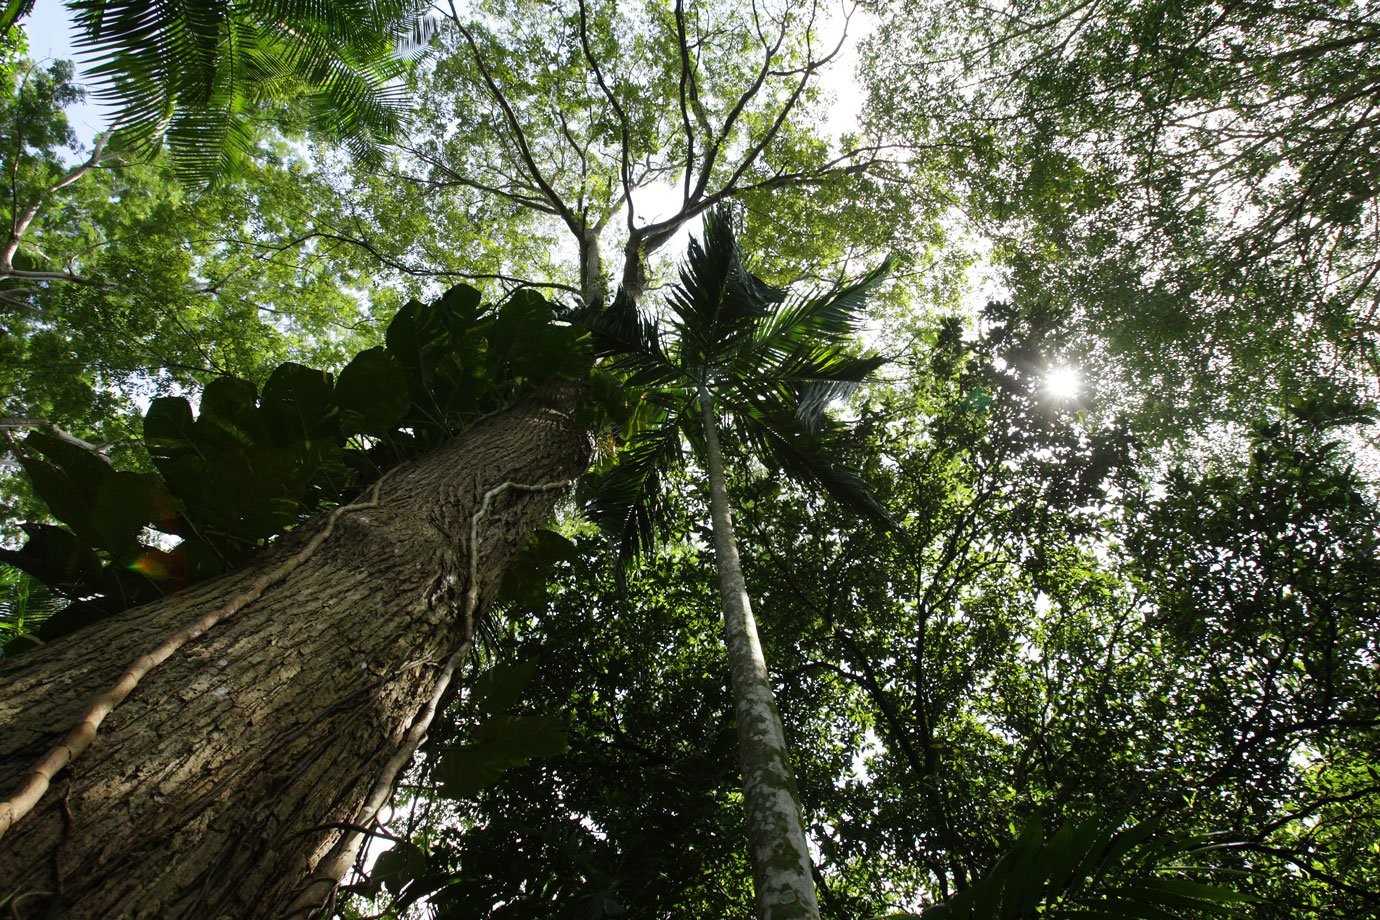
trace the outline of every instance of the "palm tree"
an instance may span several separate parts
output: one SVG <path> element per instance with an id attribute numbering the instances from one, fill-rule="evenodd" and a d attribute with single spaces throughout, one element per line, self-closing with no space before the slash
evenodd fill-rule
<path id="1" fill-rule="evenodd" d="M 595 351 L 644 393 L 648 414 L 643 431 L 622 450 L 618 465 L 595 481 L 587 506 L 595 520 L 618 537 L 625 560 L 649 543 L 663 516 L 660 496 L 662 472 L 683 462 L 682 438 L 695 448 L 708 467 L 712 526 L 734 699 L 758 916 L 764 920 L 819 917 L 795 780 L 739 559 L 726 489 L 720 431 L 722 426 L 765 463 L 803 481 L 813 482 L 878 522 L 890 519 L 857 475 L 833 461 L 830 448 L 842 429 L 823 414 L 827 403 L 852 391 L 882 360 L 854 354 L 850 348 L 867 291 L 883 277 L 885 264 L 856 283 L 818 297 L 793 298 L 746 272 L 726 211 L 715 210 L 706 217 L 703 243 L 692 241 L 677 285 L 669 298 L 669 341 L 663 341 L 661 326 L 621 295 L 610 307 L 589 309 L 578 317 L 594 334 Z"/>
<path id="2" fill-rule="evenodd" d="M 396 128 L 404 97 L 397 83 L 405 65 L 397 53 L 400 35 L 416 31 L 422 5 L 412 0 L 224 0 L 68 0 L 84 35 L 77 45 L 91 56 L 96 97 L 117 105 L 126 144 L 149 149 L 165 138 L 183 175 L 201 182 L 220 174 L 256 142 L 254 115 L 264 104 L 304 97 L 311 122 L 364 156 Z M 5 16 L 24 14 L 12 4 Z"/>

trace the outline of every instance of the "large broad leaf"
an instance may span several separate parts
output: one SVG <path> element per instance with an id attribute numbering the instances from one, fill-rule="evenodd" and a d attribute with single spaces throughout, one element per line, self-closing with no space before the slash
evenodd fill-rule
<path id="1" fill-rule="evenodd" d="M 547 587 L 558 565 L 575 561 L 580 555 L 574 543 L 562 535 L 550 530 L 538 529 L 524 548 L 506 569 L 497 600 L 502 603 L 513 603 L 530 610 L 543 605 L 547 598 Z"/>
<path id="2" fill-rule="evenodd" d="M 335 397 L 340 409 L 340 424 L 347 434 L 361 433 L 378 436 L 384 435 L 403 420 L 412 402 L 405 373 L 397 358 L 384 348 L 377 347 L 359 353 L 342 371 L 336 384 Z"/>
<path id="3" fill-rule="evenodd" d="M 489 354 L 490 372 L 495 380 L 501 380 L 510 386 L 531 385 L 552 377 L 572 377 L 589 370 L 590 362 L 587 340 L 590 334 L 578 327 L 553 322 L 554 309 L 551 303 L 535 291 L 519 290 L 501 307 L 489 334 Z"/>
<path id="4" fill-rule="evenodd" d="M 472 289 L 453 290 L 435 304 L 424 305 L 412 300 L 395 316 L 386 333 L 386 350 L 394 356 L 405 373 L 413 407 L 407 421 L 412 427 L 431 426 L 444 435 L 453 419 L 475 414 L 479 409 L 478 392 L 484 388 L 482 356 L 487 345 L 474 318 Z"/>
<path id="5" fill-rule="evenodd" d="M 178 533 L 183 529 L 179 524 L 179 516 L 185 509 L 184 503 L 172 495 L 160 477 L 149 473 L 116 472 L 102 483 L 91 511 L 91 526 L 100 537 L 102 547 L 118 558 L 138 546 L 138 538 L 145 525 L 152 525 L 167 533 Z"/>
<path id="6" fill-rule="evenodd" d="M 983 878 L 919 915 L 924 920 L 1025 920 L 1073 918 L 1118 918 L 1122 920 L 1176 920 L 1187 917 L 1243 918 L 1242 906 L 1254 902 L 1247 894 L 1182 876 L 1187 858 L 1197 850 L 1196 839 L 1180 840 L 1160 834 L 1161 824 L 1156 819 L 1119 829 L 1120 821 L 1092 819 L 1066 822 L 1046 841 L 1043 824 L 1037 817 Z"/>
<path id="7" fill-rule="evenodd" d="M 495 665 L 476 678 L 471 689 L 470 701 L 480 713 L 490 716 L 502 714 L 517 703 L 523 691 L 534 677 L 537 663 L 534 658 L 517 664 L 503 663 Z"/>
<path id="8" fill-rule="evenodd" d="M 302 441 L 338 437 L 340 433 L 338 408 L 330 374 L 288 361 L 275 369 L 264 386 L 260 401 L 260 409 L 275 444 L 281 446 Z"/>
<path id="9" fill-rule="evenodd" d="M 534 758 L 557 756 L 566 752 L 568 745 L 565 734 L 558 720 L 547 716 L 494 716 L 475 731 L 469 744 L 446 749 L 438 764 L 436 773 L 445 795 L 455 798 L 466 798 L 476 794 L 499 779 L 508 769 L 524 765 Z"/>
<path id="10" fill-rule="evenodd" d="M 116 474 L 114 469 L 102 455 L 61 438 L 36 430 L 27 436 L 20 459 L 36 492 L 56 518 L 69 526 L 76 534 L 95 546 L 99 544 L 101 535 L 91 524 L 91 511 L 104 483 Z"/>
<path id="11" fill-rule="evenodd" d="M 49 642 L 82 628 L 100 621 L 111 615 L 110 610 L 104 606 L 88 602 L 74 602 L 56 613 L 45 621 L 36 634 L 43 642 Z"/>
<path id="12" fill-rule="evenodd" d="M 267 425 L 257 406 L 257 393 L 253 384 L 236 378 L 224 377 L 213 381 L 204 388 L 195 430 L 196 442 L 205 451 L 229 449 L 267 444 L 269 440 Z"/>
<path id="13" fill-rule="evenodd" d="M 472 286 L 462 283 L 453 286 L 429 307 L 450 334 L 458 338 L 470 334 L 483 309 L 481 293 Z"/>
<path id="14" fill-rule="evenodd" d="M 399 842 L 391 849 L 379 855 L 369 875 L 370 886 L 375 890 L 381 885 L 396 895 L 416 879 L 427 874 L 429 862 L 427 854 L 414 844 L 407 842 Z"/>
<path id="15" fill-rule="evenodd" d="M 74 597 L 91 593 L 101 570 L 100 558 L 84 542 L 66 528 L 45 524 L 27 524 L 23 527 L 29 537 L 23 547 L 16 551 L 0 547 L 0 561 L 15 566 L 51 588 L 69 597 Z"/>
<path id="16" fill-rule="evenodd" d="M 153 400 L 144 418 L 144 438 L 146 447 L 155 460 L 190 453 L 199 453 L 195 437 L 195 421 L 190 404 L 183 397 L 161 397 Z"/>

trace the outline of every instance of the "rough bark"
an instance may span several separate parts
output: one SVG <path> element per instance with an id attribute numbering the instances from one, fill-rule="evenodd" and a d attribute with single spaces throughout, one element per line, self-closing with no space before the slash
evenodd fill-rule
<path id="1" fill-rule="evenodd" d="M 488 511 L 478 519 L 474 593 L 480 611 L 496 591 L 506 565 L 550 512 L 559 492 L 495 488 L 506 482 L 539 485 L 571 479 L 586 469 L 589 439 L 572 417 L 579 387 L 561 383 L 478 425 L 450 444 L 396 471 L 380 487 L 377 507 L 339 515 L 330 536 L 306 559 L 252 602 L 157 666 L 106 720 L 92 747 L 56 777 L 45 797 L 0 840 L 0 899 L 17 917 L 198 918 L 308 916 L 293 903 L 359 811 L 437 685 L 438 675 L 469 637 L 463 610 L 471 587 L 471 526 L 488 492 Z M 13 793 L 31 767 L 72 725 L 89 700 L 109 687 L 134 660 L 298 551 L 324 526 L 324 516 L 305 524 L 246 569 L 104 622 L 14 660 L 0 669 L 0 797 Z"/>
<path id="2" fill-rule="evenodd" d="M 715 413 L 709 393 L 702 390 L 700 396 L 708 456 L 713 532 L 734 701 L 750 850 L 758 920 L 817 920 L 820 916 L 795 780 L 781 722 L 743 576 L 727 498 Z"/>

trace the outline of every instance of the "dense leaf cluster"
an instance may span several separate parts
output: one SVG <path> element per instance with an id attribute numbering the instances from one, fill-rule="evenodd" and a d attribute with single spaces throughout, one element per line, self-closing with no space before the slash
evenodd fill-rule
<path id="1" fill-rule="evenodd" d="M 430 304 L 409 301 L 388 326 L 385 345 L 360 352 L 336 375 L 289 362 L 275 369 L 260 391 L 249 381 L 226 377 L 205 386 L 196 416 L 183 396 L 153 399 L 143 419 L 143 444 L 153 472 L 118 471 L 103 454 L 72 438 L 37 430 L 24 440 L 20 459 L 36 491 L 61 524 L 28 524 L 29 541 L 19 550 L 2 549 L 0 558 L 39 579 L 73 603 L 43 625 L 40 636 L 49 639 L 98 618 L 144 603 L 232 569 L 315 510 L 347 501 L 392 466 L 443 442 L 481 416 L 499 410 L 550 378 L 582 379 L 591 367 L 584 333 L 572 326 L 552 324 L 553 306 L 534 292 L 521 292 L 499 306 L 485 307 L 477 290 L 461 284 Z"/>

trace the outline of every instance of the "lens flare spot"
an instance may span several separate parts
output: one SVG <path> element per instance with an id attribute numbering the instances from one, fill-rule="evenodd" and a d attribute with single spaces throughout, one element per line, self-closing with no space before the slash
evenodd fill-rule
<path id="1" fill-rule="evenodd" d="M 1053 398 L 1062 400 L 1076 398 L 1082 390 L 1082 379 L 1076 368 L 1063 365 L 1056 365 L 1048 370 L 1045 376 L 1043 387 L 1046 393 Z"/>

